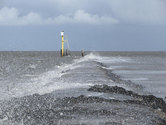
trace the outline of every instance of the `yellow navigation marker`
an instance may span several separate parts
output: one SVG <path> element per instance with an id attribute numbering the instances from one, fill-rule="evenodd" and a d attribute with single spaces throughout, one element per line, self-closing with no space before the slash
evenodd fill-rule
<path id="1" fill-rule="evenodd" d="M 64 31 L 61 32 L 62 42 L 62 46 L 61 55 L 64 56 Z"/>

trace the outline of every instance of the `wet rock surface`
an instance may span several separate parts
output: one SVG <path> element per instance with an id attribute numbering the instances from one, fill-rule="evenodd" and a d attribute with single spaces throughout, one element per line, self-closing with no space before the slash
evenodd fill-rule
<path id="1" fill-rule="evenodd" d="M 73 97 L 69 95 L 64 95 L 67 97 L 61 97 L 55 96 L 55 93 L 51 93 L 42 95 L 36 94 L 28 96 L 17 98 L 13 98 L 10 100 L 0 103 L 0 124 L 5 125 L 90 125 L 150 125 L 166 125 L 166 105 L 163 99 L 156 97 L 152 95 L 140 95 L 133 91 L 129 91 L 121 87 L 116 86 L 100 85 L 94 85 L 88 89 L 86 96 L 85 95 L 81 95 L 79 90 L 79 96 Z M 118 75 L 112 73 L 108 71 L 110 79 L 116 83 L 120 83 L 130 85 L 134 85 L 130 80 L 126 81 L 121 79 Z M 124 100 L 118 99 L 113 99 L 111 98 L 113 94 L 121 94 L 123 98 L 124 96 L 133 97 L 130 99 L 128 98 Z M 104 96 L 101 97 L 102 93 L 107 93 L 110 98 L 107 98 Z M 98 93 L 93 95 L 88 93 Z M 68 75 L 64 75 L 65 79 Z M 73 78 L 73 73 L 69 78 L 72 76 Z"/>
<path id="2" fill-rule="evenodd" d="M 146 105 L 141 105 L 133 101 L 123 101 L 111 99 L 107 99 L 98 97 L 89 97 L 82 95 L 78 97 L 55 98 L 50 94 L 41 95 L 35 94 L 33 95 L 20 98 L 15 98 L 9 101 L 7 101 L 1 104 L 1 109 L 0 116 L 1 122 L 5 125 L 11 124 L 14 125 L 24 124 L 27 125 L 46 125 L 67 124 L 71 125 L 76 124 L 95 124 L 108 125 L 106 124 L 115 125 L 121 125 L 125 124 L 132 125 L 147 125 L 152 124 L 156 125 L 160 124 L 161 125 L 165 125 L 165 120 L 158 115 L 153 108 Z"/>
<path id="3" fill-rule="evenodd" d="M 124 88 L 116 86 L 111 86 L 113 87 L 106 85 L 96 85 L 88 89 L 88 91 L 100 92 L 107 93 L 114 93 L 126 95 L 134 97 L 137 100 L 127 100 L 126 102 L 141 104 L 152 107 L 152 108 L 156 109 L 160 108 L 162 111 L 166 113 L 166 104 L 162 98 L 158 98 L 152 95 L 140 95 L 136 93 L 135 93 L 132 91 L 125 90 Z"/>

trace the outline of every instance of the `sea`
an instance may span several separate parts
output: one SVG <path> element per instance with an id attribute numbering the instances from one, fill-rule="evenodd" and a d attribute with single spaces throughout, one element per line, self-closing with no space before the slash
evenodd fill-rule
<path id="1" fill-rule="evenodd" d="M 0 124 L 5 125 L 9 124 L 14 125 L 20 124 L 31 125 L 73 124 L 91 124 L 100 125 L 104 124 L 121 125 L 147 125 L 152 124 L 157 125 L 159 117 L 154 109 L 145 105 L 135 104 L 129 104 L 122 101 L 127 100 L 132 100 L 132 97 L 122 94 L 88 91 L 89 88 L 95 85 L 104 85 L 121 87 L 127 91 L 131 91 L 140 95 L 152 95 L 165 101 L 166 101 L 166 52 L 90 52 L 86 52 L 84 57 L 81 56 L 81 52 L 71 52 L 70 56 L 61 57 L 59 52 L 55 51 L 51 52 L 25 52 L 19 51 L 17 52 L 9 51 L 7 52 L 0 52 L 0 101 L 1 105 L 0 118 Z M 91 102 L 87 101 L 89 98 L 93 100 L 96 99 L 114 100 L 113 102 L 99 101 Z M 64 100 L 72 100 L 68 106 Z M 45 111 L 51 111 L 50 116 Z M 79 98 L 80 101 L 75 101 Z M 42 107 L 38 105 L 43 104 Z M 161 117 L 165 120 L 165 117 Z M 28 107 L 28 112 L 26 112 Z"/>

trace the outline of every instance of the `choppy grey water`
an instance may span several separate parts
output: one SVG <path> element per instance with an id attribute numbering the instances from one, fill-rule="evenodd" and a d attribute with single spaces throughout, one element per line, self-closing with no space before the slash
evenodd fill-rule
<path id="1" fill-rule="evenodd" d="M 119 75 L 125 80 L 131 80 L 133 83 L 141 85 L 143 88 L 143 94 L 148 93 L 150 93 L 158 97 L 164 98 L 165 96 L 166 98 L 166 52 L 123 52 L 119 53 L 117 52 L 113 53 L 110 52 L 101 54 L 103 56 L 103 60 L 101 62 L 107 65 L 108 70 L 113 70 L 114 73 Z"/>
<path id="2" fill-rule="evenodd" d="M 85 57 L 81 57 L 80 52 L 73 52 L 71 57 L 65 57 L 61 58 L 59 55 L 59 52 L 0 52 L 0 97 L 1 103 L 15 99 L 22 98 L 26 96 L 30 96 L 36 93 L 42 95 L 47 94 L 51 94 L 51 97 L 58 98 L 73 97 L 77 97 L 81 95 L 88 97 L 98 97 L 108 99 L 112 99 L 123 100 L 132 98 L 124 95 L 114 94 L 103 93 L 93 92 L 87 91 L 88 88 L 94 85 L 101 85 L 118 86 L 135 92 L 141 95 L 147 95 L 152 94 L 158 97 L 165 99 L 166 93 L 166 52 L 95 52 L 91 53 L 87 52 Z M 134 121 L 134 119 L 129 119 L 125 123 L 126 115 L 125 117 L 118 115 L 119 117 L 115 118 L 112 117 L 112 124 L 116 123 L 123 124 L 131 124 L 133 125 L 137 123 L 140 124 L 147 124 L 151 123 L 150 119 L 143 120 L 144 116 L 140 117 L 138 121 Z M 119 76 L 123 80 L 128 82 L 117 82 L 109 76 L 109 72 Z M 91 120 L 91 124 L 95 124 L 99 123 L 102 118 L 105 122 L 109 119 L 107 117 L 103 117 L 99 119 L 97 118 L 92 118 L 99 121 L 93 122 Z M 9 115 L 6 119 L 3 115 L 2 120 L 2 124 L 9 124 Z M 47 124 L 44 121 L 39 123 L 35 121 L 27 124 Z M 79 120 L 76 118 L 77 120 L 70 123 L 74 123 Z M 57 122 L 60 123 L 65 123 L 65 121 Z M 146 110 L 142 106 L 141 110 Z M 22 124 L 25 122 L 20 120 Z M 85 123 L 90 123 L 84 119 L 86 121 Z M 78 123 L 84 123 L 84 121 Z M 123 120 L 118 120 L 120 118 Z M 8 119 L 8 122 L 5 120 Z M 135 109 L 139 109 L 140 107 Z"/>

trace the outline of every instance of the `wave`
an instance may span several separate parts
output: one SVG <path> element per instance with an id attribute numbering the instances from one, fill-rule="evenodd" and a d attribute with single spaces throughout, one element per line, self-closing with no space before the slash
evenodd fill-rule
<path id="1" fill-rule="evenodd" d="M 65 81 L 63 80 L 62 76 L 66 75 L 69 72 L 80 67 L 86 66 L 82 64 L 83 62 L 99 60 L 102 57 L 92 54 L 94 53 L 91 53 L 82 58 L 74 59 L 71 64 L 63 64 L 63 62 L 62 61 L 61 65 L 57 65 L 51 70 L 47 72 L 45 72 L 37 76 L 29 75 L 30 79 L 27 81 L 23 83 L 17 83 L 17 86 L 14 86 L 12 89 L 11 87 L 9 93 L 8 91 L 8 96 L 11 97 L 20 97 L 28 95 L 31 95 L 36 93 L 41 94 L 50 93 L 56 90 L 61 90 L 73 88 L 78 88 L 82 87 L 89 86 L 89 84 L 83 84 L 75 82 Z M 30 68 L 35 68 L 34 66 L 30 66 Z"/>
<path id="2" fill-rule="evenodd" d="M 132 81 L 123 82 L 126 80 L 123 80 L 117 75 L 112 72 L 113 68 L 109 65 L 111 64 L 121 62 L 127 62 L 131 60 L 129 58 L 115 57 L 105 57 L 101 56 L 98 54 L 91 53 L 81 58 L 74 59 L 71 64 L 64 64 L 61 61 L 61 65 L 57 65 L 51 70 L 47 72 L 45 72 L 37 76 L 29 76 L 29 80 L 23 83 L 19 83 L 14 87 L 10 89 L 9 93 L 9 97 L 20 97 L 37 93 L 42 95 L 43 94 L 49 93 L 60 90 L 62 91 L 64 90 L 76 88 L 87 88 L 91 85 L 98 84 L 109 84 L 115 85 L 115 84 L 121 87 L 123 87 L 127 89 L 131 89 L 131 85 L 138 88 L 138 86 L 134 86 L 131 82 Z"/>

